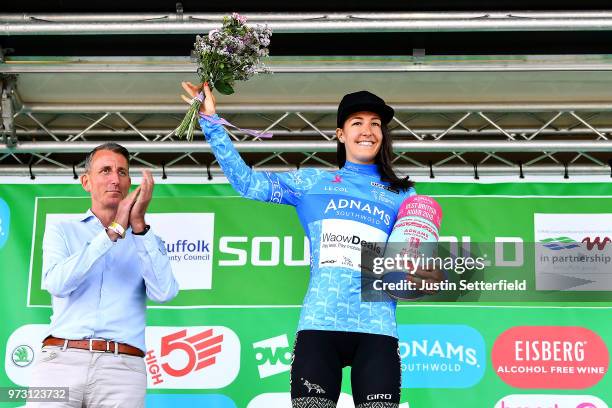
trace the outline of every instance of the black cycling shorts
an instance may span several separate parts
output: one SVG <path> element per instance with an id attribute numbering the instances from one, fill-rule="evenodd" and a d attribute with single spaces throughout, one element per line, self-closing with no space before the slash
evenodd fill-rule
<path id="1" fill-rule="evenodd" d="M 355 408 L 378 407 L 397 407 L 400 399 L 401 381 L 401 362 L 398 351 L 398 340 L 392 336 L 364 333 L 315 330 L 302 330 L 297 333 L 294 348 L 291 370 L 291 398 L 293 408 L 335 407 L 340 394 L 343 367 L 351 366 L 351 384 Z"/>

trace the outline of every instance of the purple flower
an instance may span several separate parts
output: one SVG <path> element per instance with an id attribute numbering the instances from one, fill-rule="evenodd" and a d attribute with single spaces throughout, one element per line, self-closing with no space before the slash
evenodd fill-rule
<path id="1" fill-rule="evenodd" d="M 242 16 L 237 13 L 233 13 L 232 15 L 232 19 L 233 19 L 240 23 L 241 24 L 245 24 L 247 20 L 246 17 Z"/>
<path id="2" fill-rule="evenodd" d="M 231 84 L 238 80 L 246 80 L 259 72 L 266 72 L 265 68 L 260 62 L 261 58 L 269 55 L 268 47 L 270 43 L 271 30 L 266 26 L 249 27 L 245 25 L 246 18 L 236 13 L 224 18 L 223 26 L 219 29 L 210 30 L 207 36 L 197 36 L 194 48 L 198 62 L 198 71 L 201 77 L 206 72 L 206 81 L 223 76 L 225 81 Z"/>

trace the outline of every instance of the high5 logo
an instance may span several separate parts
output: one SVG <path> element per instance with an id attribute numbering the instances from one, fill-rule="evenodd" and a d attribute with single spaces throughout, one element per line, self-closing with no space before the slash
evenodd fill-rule
<path id="1" fill-rule="evenodd" d="M 240 343 L 235 333 L 228 328 L 220 326 L 206 327 L 171 327 L 156 326 L 146 328 L 146 344 L 155 346 L 148 350 L 145 357 L 148 373 L 149 387 L 154 388 L 221 388 L 230 384 L 238 374 L 240 363 Z"/>
<path id="2" fill-rule="evenodd" d="M 216 363 L 216 355 L 222 351 L 223 334 L 214 336 L 212 328 L 188 337 L 185 329 L 161 338 L 161 357 L 166 356 L 176 350 L 180 350 L 186 353 L 187 357 L 186 362 L 181 364 L 182 368 L 178 369 L 173 368 L 169 363 L 163 363 L 162 367 L 167 374 L 177 377 L 182 377 L 194 371 L 200 370 Z"/>
<path id="3" fill-rule="evenodd" d="M 283 334 L 272 338 L 253 343 L 253 347 L 255 351 L 255 360 L 259 363 L 258 368 L 260 378 L 264 378 L 284 372 L 289 371 L 292 358 L 292 353 L 288 341 L 287 335 Z"/>

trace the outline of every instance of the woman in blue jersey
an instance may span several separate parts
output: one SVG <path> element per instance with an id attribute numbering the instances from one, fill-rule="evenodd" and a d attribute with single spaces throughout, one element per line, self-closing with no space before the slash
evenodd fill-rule
<path id="1" fill-rule="evenodd" d="M 386 242 L 393 227 L 401 202 L 415 192 L 410 181 L 397 177 L 391 167 L 392 147 L 387 125 L 394 115 L 393 109 L 377 96 L 365 90 L 345 95 L 338 108 L 336 136 L 339 171 L 324 171 L 306 168 L 284 173 L 257 172 L 248 167 L 233 146 L 223 127 L 217 123 L 215 100 L 208 86 L 204 85 L 205 100 L 202 106 L 200 124 L 216 158 L 232 186 L 245 198 L 295 206 L 302 225 L 310 241 L 311 275 L 300 318 L 291 371 L 291 395 L 293 407 L 335 407 L 340 393 L 343 366 L 351 366 L 351 385 L 356 408 L 378 407 L 385 408 L 399 407 L 401 380 L 401 362 L 399 357 L 394 302 L 361 302 L 361 242 Z M 438 280 L 437 272 L 417 271 L 421 279 Z M 182 85 L 192 98 L 202 89 L 189 83 Z"/>

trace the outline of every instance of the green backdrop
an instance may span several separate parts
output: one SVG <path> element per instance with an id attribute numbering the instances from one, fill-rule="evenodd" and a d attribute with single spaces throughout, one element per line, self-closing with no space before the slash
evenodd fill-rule
<path id="1" fill-rule="evenodd" d="M 173 406 L 256 407 L 282 400 L 289 389 L 288 354 L 294 339 L 302 299 L 308 283 L 308 265 L 291 265 L 303 258 L 304 247 L 303 234 L 293 208 L 253 202 L 235 196 L 234 190 L 226 184 L 166 184 L 156 186 L 150 213 L 214 213 L 214 233 L 212 241 L 212 288 L 181 291 L 172 302 L 148 310 L 148 326 L 192 327 L 221 326 L 233 331 L 239 340 L 239 348 L 231 348 L 237 372 L 222 388 L 161 388 L 149 387 L 147 406 Z M 401 401 L 413 408 L 436 407 L 480 407 L 511 406 L 511 401 L 528 401 L 535 406 L 553 406 L 554 401 L 612 401 L 612 380 L 607 372 L 612 334 L 612 303 L 600 302 L 531 303 L 519 302 L 496 303 L 480 301 L 458 303 L 400 303 L 397 316 L 401 332 L 414 333 L 415 338 L 403 339 L 407 348 L 414 341 L 439 341 L 442 347 L 452 344 L 452 353 L 443 353 L 430 349 L 430 356 L 421 356 L 413 361 L 448 362 L 450 372 L 425 374 L 411 386 L 409 377 L 418 375 L 406 371 Z M 9 210 L 1 212 L 0 235 L 0 345 L 5 352 L 0 354 L 0 388 L 17 386 L 11 378 L 35 364 L 35 358 L 7 343 L 14 332 L 24 325 L 48 324 L 51 311 L 49 294 L 40 288 L 41 246 L 45 215 L 56 213 L 79 213 L 88 209 L 89 199 L 78 184 L 32 184 L 0 184 L 0 198 Z M 418 193 L 434 196 L 445 211 L 441 235 L 474 242 L 493 242 L 496 237 L 520 237 L 525 243 L 534 241 L 534 214 L 600 214 L 612 212 L 612 190 L 609 183 L 503 183 L 496 184 L 418 183 Z M 604 350 L 592 351 L 586 338 L 585 352 L 593 365 L 606 368 L 587 388 L 575 389 L 570 372 L 558 377 L 551 374 L 546 388 L 517 387 L 495 371 L 493 347 L 506 330 L 525 326 L 547 326 L 559 341 L 576 326 L 588 329 L 605 344 Z M 278 245 L 280 256 L 278 265 L 253 265 L 253 259 L 266 260 L 274 259 L 272 245 Z M 17 341 L 36 350 L 41 339 L 29 338 Z M 246 265 L 223 265 L 239 258 L 237 252 L 246 253 Z M 350 371 L 344 371 L 343 392 L 350 394 Z M 468 362 L 464 353 L 474 348 L 478 363 Z M 265 339 L 284 338 L 275 346 L 266 346 Z M 205 387 L 206 368 L 191 374 L 201 376 Z M 556 365 L 569 366 L 576 363 L 565 358 Z M 530 373 L 517 381 L 528 384 Z M 530 328 L 523 328 L 525 339 L 529 338 Z M 253 256 L 254 241 L 260 253 Z M 24 404 L 8 402 L 5 406 L 20 406 Z M 579 402 L 567 402 L 568 406 L 579 406 Z M 405 356 L 404 363 L 410 364 L 410 356 Z M 222 250 L 220 243 L 223 239 L 227 248 Z M 420 337 L 420 330 L 429 332 Z M 264 364 L 271 370 L 262 371 Z"/>

